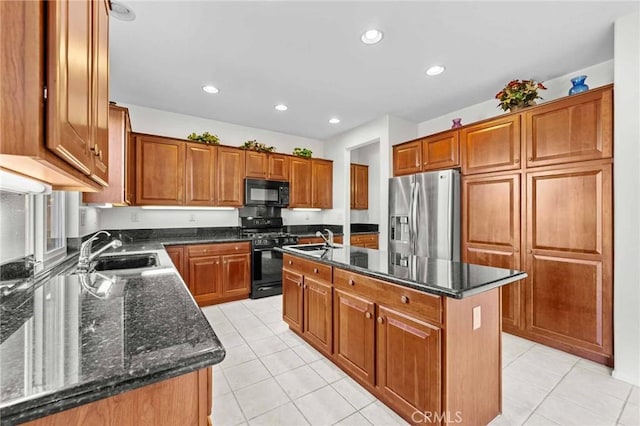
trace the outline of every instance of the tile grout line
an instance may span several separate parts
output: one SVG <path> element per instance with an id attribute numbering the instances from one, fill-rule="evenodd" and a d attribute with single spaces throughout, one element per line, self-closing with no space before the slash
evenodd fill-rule
<path id="1" fill-rule="evenodd" d="M 626 407 L 630 402 L 629 401 L 634 388 L 633 389 L 633 384 L 630 388 L 630 389 L 619 413 L 616 419 L 616 425 L 620 424 L 619 422 Z"/>
<path id="2" fill-rule="evenodd" d="M 545 396 L 534 408 L 525 419 L 522 424 L 524 425 L 531 417 L 536 411 L 547 399 L 551 394 L 560 384 L 567 376 L 570 372 L 575 369 L 580 359 L 576 359 L 571 367 L 560 379 L 553 387 Z"/>

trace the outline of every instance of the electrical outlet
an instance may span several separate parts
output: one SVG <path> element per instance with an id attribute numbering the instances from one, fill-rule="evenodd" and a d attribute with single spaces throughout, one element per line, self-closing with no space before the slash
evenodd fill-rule
<path id="1" fill-rule="evenodd" d="M 473 308 L 473 330 L 479 329 L 481 326 L 481 306 L 477 306 Z"/>
<path id="2" fill-rule="evenodd" d="M 190 214 L 189 217 L 189 222 L 194 222 L 196 221 L 196 217 L 195 214 Z"/>
<path id="3" fill-rule="evenodd" d="M 310 217 L 308 213 L 306 215 L 305 213 L 305 218 L 303 218 L 307 221 L 311 220 L 310 219 Z"/>
<path id="4" fill-rule="evenodd" d="M 132 212 L 130 218 L 132 223 L 133 222 L 138 222 L 139 220 L 138 213 L 136 212 Z"/>

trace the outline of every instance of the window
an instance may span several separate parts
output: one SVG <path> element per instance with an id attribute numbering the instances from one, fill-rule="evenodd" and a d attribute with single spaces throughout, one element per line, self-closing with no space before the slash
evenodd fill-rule
<path id="1" fill-rule="evenodd" d="M 64 192 L 59 191 L 55 191 L 48 195 L 40 195 L 36 196 L 36 218 L 38 218 L 36 225 L 36 254 L 37 260 L 41 261 L 47 266 L 57 262 L 66 255 L 65 213 L 65 199 Z"/>
<path id="2" fill-rule="evenodd" d="M 33 235 L 33 196 L 24 194 L 7 191 L 0 191 L 0 263 L 10 262 L 34 254 Z"/>

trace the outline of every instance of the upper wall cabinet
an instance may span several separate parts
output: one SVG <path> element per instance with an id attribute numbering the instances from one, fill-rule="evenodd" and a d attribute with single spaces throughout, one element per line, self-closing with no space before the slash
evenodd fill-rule
<path id="1" fill-rule="evenodd" d="M 520 169 L 521 146 L 520 141 L 520 115 L 510 115 L 504 118 L 488 121 L 461 129 L 460 136 L 462 147 L 462 174 L 470 174 Z"/>
<path id="2" fill-rule="evenodd" d="M 573 96 L 523 112 L 527 155 L 527 167 L 531 167 L 612 157 L 612 132 L 613 115 L 612 111 L 613 89 L 609 86 L 605 88 L 593 90 L 579 96 Z"/>
<path id="3" fill-rule="evenodd" d="M 294 157 L 290 157 L 290 191 L 289 208 L 312 208 L 331 209 L 333 204 L 333 165 L 332 161 L 319 159 L 309 159 Z"/>
<path id="4" fill-rule="evenodd" d="M 287 181 L 289 178 L 289 156 L 283 154 L 263 153 L 247 150 L 245 163 L 246 173 L 246 177 L 262 179 Z"/>
<path id="5" fill-rule="evenodd" d="M 217 150 L 215 146 L 196 143 L 186 143 L 186 197 L 185 204 L 196 206 L 210 206 L 214 204 L 216 199 L 217 175 L 216 177 L 217 154 Z"/>
<path id="6" fill-rule="evenodd" d="M 108 183 L 108 43 L 108 3 L 102 0 L 90 1 L 60 1 L 46 2 L 0 2 L 0 22 L 3 32 L 1 43 L 3 56 L 12 60 L 2 61 L 0 65 L 2 99 L 11 102 L 3 102 L 1 130 L 0 166 L 51 184 L 55 189 L 93 191 Z"/>
<path id="7" fill-rule="evenodd" d="M 422 146 L 420 141 L 414 141 L 400 145 L 393 146 L 393 172 L 394 176 L 406 175 L 416 173 L 421 171 L 422 156 Z"/>
<path id="8" fill-rule="evenodd" d="M 333 206 L 333 164 L 331 160 L 311 159 L 312 177 L 312 208 L 331 209 Z"/>
<path id="9" fill-rule="evenodd" d="M 311 165 L 311 160 L 295 157 L 290 158 L 290 198 L 289 207 L 294 208 L 309 208 L 312 206 L 311 193 L 312 182 Z"/>
<path id="10" fill-rule="evenodd" d="M 449 131 L 422 139 L 422 170 L 424 171 L 448 168 L 459 167 L 459 131 Z"/>
<path id="11" fill-rule="evenodd" d="M 217 148 L 218 152 L 217 183 L 218 187 L 217 200 L 217 205 L 225 206 L 242 207 L 244 199 L 244 190 L 243 183 L 245 175 L 245 151 L 234 148 L 220 146 Z"/>
<path id="12" fill-rule="evenodd" d="M 185 174 L 185 157 L 187 144 L 181 141 L 167 138 L 144 135 L 136 135 L 136 205 L 180 205 L 184 204 Z"/>
<path id="13" fill-rule="evenodd" d="M 109 105 L 108 133 L 109 141 L 109 186 L 98 192 L 87 192 L 83 194 L 83 202 L 88 203 L 108 203 L 120 205 L 132 205 L 135 201 L 135 145 L 131 135 L 131 124 L 128 109 L 115 105 Z"/>
<path id="14" fill-rule="evenodd" d="M 352 164 L 350 166 L 350 208 L 353 210 L 368 210 L 368 197 L 369 193 L 368 180 L 368 165 Z"/>

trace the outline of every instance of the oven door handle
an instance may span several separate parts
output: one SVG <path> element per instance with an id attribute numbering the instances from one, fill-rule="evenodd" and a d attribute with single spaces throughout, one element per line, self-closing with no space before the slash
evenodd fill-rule
<path id="1" fill-rule="evenodd" d="M 254 248 L 253 251 L 256 252 L 273 251 L 275 251 L 274 248 Z"/>

